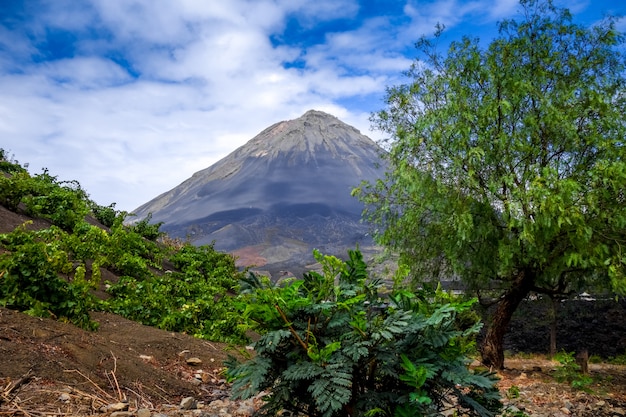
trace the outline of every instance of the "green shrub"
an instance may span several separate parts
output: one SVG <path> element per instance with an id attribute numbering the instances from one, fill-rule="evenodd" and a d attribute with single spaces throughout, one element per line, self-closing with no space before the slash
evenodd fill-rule
<path id="1" fill-rule="evenodd" d="M 152 274 L 141 280 L 130 277 L 122 277 L 118 283 L 111 285 L 109 292 L 113 297 L 105 302 L 107 309 L 130 319 L 149 325 L 172 331 L 185 332 L 203 338 L 212 340 L 238 343 L 247 342 L 242 317 L 233 298 L 234 288 L 240 276 L 231 255 L 215 251 L 212 246 L 195 247 L 187 243 L 179 252 L 174 254 L 171 260 L 181 272 L 168 271 L 161 275 Z"/>
<path id="2" fill-rule="evenodd" d="M 33 177 L 31 182 L 32 186 L 29 194 L 24 196 L 22 200 L 26 206 L 27 213 L 34 217 L 40 217 L 48 219 L 54 224 L 67 231 L 72 231 L 77 224 L 84 221 L 85 217 L 90 212 L 88 195 L 81 187 L 77 181 L 58 181 L 57 177 L 50 175 L 47 169 L 44 169 L 43 173 Z"/>
<path id="3" fill-rule="evenodd" d="M 20 203 L 25 203 L 26 213 L 33 217 L 39 217 L 48 219 L 54 224 L 67 231 L 71 231 L 78 223 L 82 222 L 89 211 L 89 201 L 87 193 L 81 188 L 79 182 L 73 181 L 59 182 L 56 177 L 51 176 L 45 168 L 42 174 L 31 176 L 24 169 L 12 171 L 9 175 L 0 174 L 0 203 L 10 210 L 17 211 Z"/>
<path id="4" fill-rule="evenodd" d="M 125 214 L 114 209 L 116 204 L 117 203 L 113 203 L 108 206 L 103 206 L 99 205 L 94 202 L 91 202 L 90 205 L 93 216 L 97 220 L 103 225 L 109 228 L 113 226 L 118 216 L 124 216 Z"/>
<path id="5" fill-rule="evenodd" d="M 107 309 L 143 323 L 174 331 L 180 331 L 215 340 L 234 342 L 247 341 L 241 315 L 233 298 L 239 275 L 232 256 L 217 252 L 210 246 L 196 247 L 169 239 L 165 244 L 156 240 L 163 235 L 159 230 L 161 223 L 150 224 L 151 216 L 133 225 L 123 225 L 127 213 L 115 211 L 115 204 L 101 206 L 90 200 L 76 181 L 60 182 L 45 169 L 41 175 L 30 176 L 25 169 L 12 169 L 0 174 L 0 204 L 16 212 L 22 203 L 30 216 L 49 219 L 54 225 L 45 230 L 29 231 L 24 227 L 0 236 L 0 305 L 40 316 L 56 317 L 87 328 L 95 328 L 96 324 L 89 319 L 89 309 Z M 91 294 L 100 283 L 102 267 L 123 276 L 119 282 L 111 286 L 112 298 L 106 301 L 96 300 Z M 168 257 L 181 272 L 161 273 L 163 261 Z M 87 223 L 85 216 L 90 213 L 111 230 L 105 230 Z M 6 162 L 4 151 L 0 148 L 0 162 Z"/>
<path id="6" fill-rule="evenodd" d="M 6 173 L 13 174 L 19 172 L 24 172 L 27 170 L 20 165 L 18 161 L 8 154 L 4 149 L 0 148 L 0 173 Z"/>
<path id="7" fill-rule="evenodd" d="M 0 175 L 0 203 L 8 209 L 13 211 L 17 210 L 19 205 L 25 196 L 29 195 L 33 187 L 33 180 L 26 170 L 22 171 L 16 172 L 8 176 L 4 174 Z"/>
<path id="8" fill-rule="evenodd" d="M 85 279 L 84 265 L 74 265 L 64 244 L 66 233 L 54 226 L 48 229 L 34 232 L 19 228 L 10 233 L 0 235 L 0 245 L 7 251 L 0 254 L 0 305 L 25 312 L 31 315 L 63 319 L 84 328 L 95 329 L 98 325 L 90 320 L 89 311 L 94 304 L 90 291 L 93 287 L 93 283 Z"/>
<path id="9" fill-rule="evenodd" d="M 106 248 L 107 252 L 107 258 L 112 269 L 120 275 L 124 275 L 140 279 L 146 279 L 153 275 L 151 268 L 158 269 L 162 269 L 162 263 L 165 254 L 159 247 L 156 242 L 146 239 L 132 228 L 126 226 L 122 224 L 123 218 L 118 217 L 111 228 L 110 241 Z"/>
<path id="10" fill-rule="evenodd" d="M 609 359 L 609 363 L 611 364 L 620 365 L 626 365 L 626 353 L 620 355 L 618 355 Z"/>
<path id="11" fill-rule="evenodd" d="M 233 398 L 249 398 L 261 392 L 267 392 L 261 414 L 276 415 L 283 410 L 314 416 L 405 416 L 430 415 L 452 408 L 476 416 L 494 416 L 501 406 L 493 374 L 468 370 L 468 343 L 464 342 L 481 328 L 477 322 L 462 330 L 456 318 L 470 309 L 473 302 L 436 303 L 425 306 L 423 301 L 407 292 L 393 291 L 387 300 L 378 296 L 379 283 L 368 281 L 367 270 L 360 251 L 349 251 L 349 260 L 345 263 L 334 257 L 313 253 L 323 268 L 323 273 L 306 273 L 303 279 L 289 281 L 280 287 L 251 273 L 241 284 L 242 300 L 246 317 L 254 323 L 261 337 L 254 345 L 256 356 L 250 360 L 239 364 L 233 357 L 227 362 L 228 376 L 234 379 Z"/>
<path id="12" fill-rule="evenodd" d="M 557 381 L 562 383 L 565 382 L 570 384 L 573 388 L 585 391 L 590 391 L 590 386 L 594 383 L 593 378 L 588 375 L 583 374 L 580 367 L 576 362 L 573 352 L 566 352 L 562 351 L 557 353 L 553 358 L 561 364 L 561 365 L 555 369 L 554 376 Z"/>
<path id="13" fill-rule="evenodd" d="M 164 222 L 159 222 L 152 224 L 150 223 L 152 218 L 152 213 L 149 213 L 145 218 L 129 226 L 130 230 L 140 235 L 146 239 L 153 241 L 155 241 L 164 234 L 159 230 L 163 223 Z"/>
<path id="14" fill-rule="evenodd" d="M 506 394 L 509 399 L 515 399 L 520 397 L 520 390 L 518 386 L 514 385 L 513 385 L 508 389 Z"/>

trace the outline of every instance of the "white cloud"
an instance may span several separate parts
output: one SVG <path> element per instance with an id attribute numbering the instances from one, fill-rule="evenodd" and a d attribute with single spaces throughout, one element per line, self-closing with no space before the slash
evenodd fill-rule
<path id="1" fill-rule="evenodd" d="M 107 59 L 96 57 L 78 57 L 71 59 L 63 59 L 54 61 L 46 62 L 40 65 L 38 69 L 39 74 L 48 78 L 54 83 L 70 85 L 74 88 L 80 89 L 113 86 L 131 81 L 131 78 L 127 72 L 117 64 Z"/>
<path id="2" fill-rule="evenodd" d="M 491 21 L 511 13 L 512 0 L 438 1 L 408 1 L 405 16 L 373 15 L 362 21 L 360 3 L 356 0 L 244 0 L 215 1 L 193 0 L 165 1 L 141 0 L 43 0 L 23 3 L 28 19 L 20 25 L 0 25 L 0 145 L 38 173 L 43 166 L 64 180 L 77 179 L 99 204 L 117 202 L 120 209 L 131 210 L 173 187 L 241 145 L 272 123 L 297 117 L 314 108 L 331 113 L 376 139 L 380 133 L 370 131 L 369 112 L 381 108 L 384 88 L 402 81 L 401 72 L 409 67 L 411 46 L 420 35 L 431 33 L 435 22 L 458 26 L 467 18 Z M 319 23 L 341 19 L 352 24 L 350 30 L 339 29 L 322 34 L 318 44 L 296 39 L 284 39 L 284 31 L 295 18 L 301 29 L 315 31 Z M 51 60 L 39 50 L 50 33 L 57 33 L 69 48 L 62 58 Z M 298 62 L 294 68 L 284 64 Z"/>
<path id="3" fill-rule="evenodd" d="M 39 16 L 34 31 L 40 34 L 47 25 L 81 32 L 75 46 L 76 57 L 30 64 L 23 57 L 31 53 L 33 46 L 24 41 L 20 60 L 27 70 L 23 75 L 4 75 L 0 77 L 0 102 L 13 104 L 0 110 L 0 135 L 11 136 L 6 147 L 20 158 L 28 158 L 33 172 L 45 166 L 64 179 L 78 179 L 98 203 L 118 202 L 118 208 L 130 210 L 183 181 L 195 172 L 215 162 L 272 123 L 297 116 L 312 108 L 324 110 L 357 125 L 364 133 L 368 133 L 367 112 L 350 110 L 334 102 L 353 96 L 381 93 L 386 85 L 385 71 L 397 71 L 404 61 L 399 54 L 384 54 L 383 24 L 369 22 L 367 28 L 350 34 L 329 36 L 327 45 L 314 46 L 308 51 L 285 45 L 276 47 L 270 40 L 270 35 L 282 32 L 289 16 L 298 18 L 303 26 L 337 17 L 352 18 L 358 11 L 357 2 L 319 1 L 312 8 L 310 2 L 233 1 L 229 2 L 183 2 L 178 5 L 148 1 L 93 0 L 90 7 L 78 7 L 68 3 L 58 10 Z M 109 35 L 97 38 L 85 37 L 89 24 Z M 307 60 L 306 68 L 285 68 L 283 64 L 300 58 Z M 377 63 L 368 68 L 367 55 Z M 115 62 L 106 57 L 125 58 Z"/>

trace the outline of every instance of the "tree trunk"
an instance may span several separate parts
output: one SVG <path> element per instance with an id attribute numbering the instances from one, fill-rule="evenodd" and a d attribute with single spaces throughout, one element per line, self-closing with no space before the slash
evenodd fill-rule
<path id="1" fill-rule="evenodd" d="M 558 308 L 561 301 L 556 297 L 551 297 L 551 313 L 550 336 L 550 360 L 556 355 L 557 347 L 557 343 L 556 339 L 557 333 L 557 326 Z"/>
<path id="2" fill-rule="evenodd" d="M 522 300 L 527 296 L 531 289 L 534 282 L 534 275 L 531 271 L 525 270 L 520 272 L 514 280 L 510 289 L 505 293 L 503 297 L 498 303 L 495 311 L 491 318 L 481 350 L 482 361 L 484 365 L 497 369 L 504 369 L 504 355 L 503 342 L 504 336 L 513 315 Z"/>

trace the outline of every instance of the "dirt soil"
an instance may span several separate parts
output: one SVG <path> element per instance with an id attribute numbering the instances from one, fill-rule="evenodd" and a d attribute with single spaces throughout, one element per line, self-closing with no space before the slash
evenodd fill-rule
<path id="1" fill-rule="evenodd" d="M 158 404 L 178 404 L 182 398 L 191 396 L 208 401 L 227 397 L 222 372 L 223 362 L 229 353 L 237 355 L 240 351 L 234 350 L 223 344 L 201 340 L 185 334 L 173 333 L 145 326 L 108 313 L 93 313 L 91 317 L 101 324 L 97 332 L 85 331 L 73 325 L 48 319 L 36 318 L 14 311 L 0 308 L 0 395 L 25 375 L 32 376 L 26 384 L 0 399 L 0 413 L 17 405 L 25 410 L 56 410 L 64 407 L 59 394 L 66 391 L 73 395 L 83 393 L 86 400 L 84 409 L 74 409 L 74 413 L 90 414 L 101 406 L 126 398 L 137 407 L 153 408 Z M 196 365 L 186 363 L 189 358 L 198 358 L 201 362 Z M 13 404 L 9 400 L 19 396 L 19 401 Z"/>
<path id="2" fill-rule="evenodd" d="M 0 308 L 0 415 L 30 416 L 49 415 L 105 415 L 99 409 L 122 399 L 128 400 L 130 410 L 146 409 L 156 412 L 170 405 L 178 405 L 183 398 L 192 396 L 203 404 L 228 402 L 229 388 L 222 373 L 224 361 L 229 354 L 246 355 L 246 350 L 144 326 L 109 313 L 93 313 L 93 318 L 101 324 L 97 332 L 89 332 L 68 324 L 48 319 L 36 318 L 14 311 Z M 537 357 L 531 359 L 506 359 L 507 369 L 501 372 L 499 385 L 509 412 L 523 412 L 530 416 L 626 416 L 626 366 L 590 364 L 590 372 L 595 381 L 589 393 L 575 390 L 567 385 L 555 382 L 552 374 L 557 363 Z M 194 366 L 186 361 L 197 357 L 202 362 Z M 12 389 L 25 375 L 29 375 L 24 384 Z"/>

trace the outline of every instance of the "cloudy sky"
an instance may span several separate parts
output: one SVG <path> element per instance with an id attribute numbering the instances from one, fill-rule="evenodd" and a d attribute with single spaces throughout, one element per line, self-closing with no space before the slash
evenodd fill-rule
<path id="1" fill-rule="evenodd" d="M 486 42 L 496 34 L 496 23 L 519 13 L 518 0 L 0 0 L 0 146 L 36 175 L 45 167 L 60 180 L 78 180 L 96 202 L 104 206 L 115 202 L 118 209 L 130 211 L 184 181 L 196 171 L 208 167 L 275 122 L 296 118 L 311 108 L 329 112 L 377 140 L 381 134 L 370 129 L 369 114 L 381 108 L 385 87 L 403 82 L 402 73 L 415 57 L 414 43 L 420 36 L 432 34 L 436 22 L 446 25 L 445 43 L 469 34 Z M 580 23 L 592 24 L 607 14 L 626 14 L 625 0 L 555 0 L 556 5 L 567 5 Z"/>

